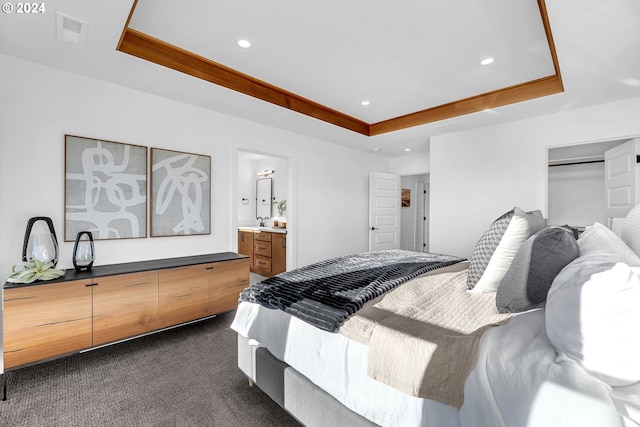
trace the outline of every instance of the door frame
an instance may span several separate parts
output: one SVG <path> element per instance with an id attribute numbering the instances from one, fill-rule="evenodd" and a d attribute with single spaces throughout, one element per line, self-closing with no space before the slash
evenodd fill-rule
<path id="1" fill-rule="evenodd" d="M 622 132 L 617 134 L 608 132 L 610 134 L 598 135 L 590 135 L 586 138 L 584 135 L 567 137 L 562 137 L 550 139 L 548 144 L 540 152 L 541 156 L 538 161 L 539 167 L 539 176 L 544 177 L 539 183 L 539 205 L 542 206 L 542 213 L 545 218 L 549 218 L 549 174 L 550 150 L 584 145 L 623 142 L 623 141 L 639 137 L 638 132 Z M 604 148 L 601 153 L 604 157 Z"/>
<path id="2" fill-rule="evenodd" d="M 244 141 L 233 141 L 230 153 L 231 176 L 230 183 L 231 189 L 230 212 L 231 226 L 230 233 L 231 251 L 238 247 L 238 206 L 242 197 L 240 194 L 238 186 L 238 164 L 240 151 L 258 154 L 269 157 L 273 157 L 287 160 L 288 178 L 287 209 L 286 215 L 287 221 L 286 254 L 286 267 L 287 271 L 291 270 L 297 267 L 297 261 L 296 240 L 297 236 L 296 205 L 296 199 L 295 195 L 297 191 L 296 186 L 296 154 L 283 150 L 272 149 L 266 150 L 264 145 L 254 144 Z"/>

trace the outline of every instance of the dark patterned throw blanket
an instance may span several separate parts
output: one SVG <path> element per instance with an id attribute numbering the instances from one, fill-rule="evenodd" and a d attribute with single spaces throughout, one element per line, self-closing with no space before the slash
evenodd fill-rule
<path id="1" fill-rule="evenodd" d="M 400 284 L 427 272 L 465 260 L 454 256 L 398 250 L 383 250 L 339 257 L 319 262 L 272 277 L 249 287 L 240 294 L 240 300 L 259 304 L 268 308 L 280 309 L 326 331 L 335 332 L 347 318 L 363 307 L 365 303 L 392 289 Z"/>

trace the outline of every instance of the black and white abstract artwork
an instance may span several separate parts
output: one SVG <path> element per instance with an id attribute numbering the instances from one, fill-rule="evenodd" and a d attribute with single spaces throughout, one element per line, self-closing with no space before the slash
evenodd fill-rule
<path id="1" fill-rule="evenodd" d="M 210 156 L 194 154 L 155 148 L 151 148 L 151 237 L 168 236 L 201 235 L 211 233 L 210 218 L 211 160 Z"/>
<path id="2" fill-rule="evenodd" d="M 145 238 L 147 234 L 147 147 L 69 135 L 65 135 L 65 241 L 74 241 L 78 232 L 90 231 L 95 239 Z"/>

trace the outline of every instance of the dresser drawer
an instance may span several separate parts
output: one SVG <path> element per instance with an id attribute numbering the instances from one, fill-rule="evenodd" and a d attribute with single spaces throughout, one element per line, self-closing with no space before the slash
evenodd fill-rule
<path id="1" fill-rule="evenodd" d="M 272 246 L 271 242 L 261 241 L 254 241 L 254 256 L 260 256 L 271 257 L 272 251 Z"/>
<path id="2" fill-rule="evenodd" d="M 272 233 L 268 232 L 260 232 L 256 234 L 255 233 L 254 240 L 256 240 L 270 242 L 272 241 Z"/>
<path id="3" fill-rule="evenodd" d="M 272 270 L 271 262 L 271 258 L 257 255 L 254 258 L 254 269 L 257 273 L 261 274 L 270 275 Z"/>

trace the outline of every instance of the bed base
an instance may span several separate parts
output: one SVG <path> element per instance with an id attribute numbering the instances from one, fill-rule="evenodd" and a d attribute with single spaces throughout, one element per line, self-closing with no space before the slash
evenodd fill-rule
<path id="1" fill-rule="evenodd" d="M 340 426 L 344 425 L 360 427 L 368 427 L 377 425 L 344 406 L 336 399 L 318 387 L 303 375 L 285 363 L 276 358 L 264 347 L 260 347 L 257 342 L 238 335 L 238 366 L 248 377 L 250 384 L 255 384 L 273 400 L 305 426 L 312 427 Z"/>

